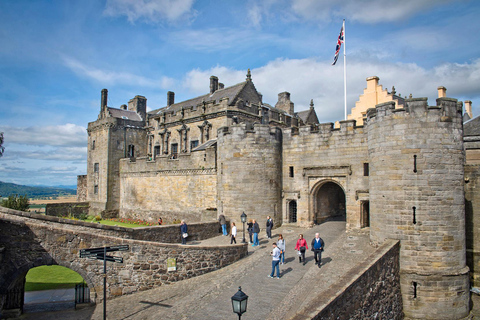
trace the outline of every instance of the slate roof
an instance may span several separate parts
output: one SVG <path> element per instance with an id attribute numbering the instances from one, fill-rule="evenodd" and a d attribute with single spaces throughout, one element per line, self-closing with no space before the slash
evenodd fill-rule
<path id="1" fill-rule="evenodd" d="M 480 116 L 475 117 L 465 122 L 464 123 L 464 136 L 476 136 L 480 135 Z"/>
<path id="2" fill-rule="evenodd" d="M 223 89 L 218 89 L 212 94 L 208 94 L 173 104 L 173 105 L 161 108 L 148 112 L 148 114 L 153 115 L 158 114 L 162 112 L 175 112 L 179 111 L 183 108 L 191 107 L 195 107 L 200 104 L 204 101 L 208 102 L 213 100 L 218 103 L 221 100 L 225 98 L 229 98 L 229 105 L 234 105 L 236 101 L 236 98 L 244 88 L 247 85 L 248 81 L 243 82 Z"/>
<path id="3" fill-rule="evenodd" d="M 317 124 L 319 123 L 318 118 L 314 109 L 312 108 L 309 109 L 295 113 L 295 117 L 296 116 L 301 119 L 304 124 L 313 123 Z"/>
<path id="4" fill-rule="evenodd" d="M 205 150 L 209 147 L 213 145 L 216 145 L 217 139 L 215 138 L 216 139 L 212 139 L 193 149 L 192 152 Z"/>
<path id="5" fill-rule="evenodd" d="M 107 108 L 107 109 L 111 116 L 115 118 L 119 118 L 124 119 L 138 121 L 142 121 L 142 118 L 136 112 L 132 111 L 119 109 L 108 107 Z"/>

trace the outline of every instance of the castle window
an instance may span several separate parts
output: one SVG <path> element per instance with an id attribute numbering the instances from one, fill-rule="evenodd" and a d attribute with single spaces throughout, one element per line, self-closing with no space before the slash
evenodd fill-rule
<path id="1" fill-rule="evenodd" d="M 94 172 L 97 173 L 99 172 L 99 163 L 94 163 Z"/>
<path id="2" fill-rule="evenodd" d="M 413 290 L 413 298 L 416 299 L 417 297 L 417 289 L 418 283 L 416 282 L 412 282 Z"/>
<path id="3" fill-rule="evenodd" d="M 365 176 L 369 176 L 369 163 L 363 163 L 364 174 L 363 175 Z"/>
<path id="4" fill-rule="evenodd" d="M 199 145 L 199 141 L 198 140 L 195 140 L 191 141 L 190 150 L 191 148 L 191 150 L 195 148 Z"/>
<path id="5" fill-rule="evenodd" d="M 95 148 L 95 140 L 93 140 L 92 143 L 91 150 L 94 150 Z"/>
<path id="6" fill-rule="evenodd" d="M 290 201 L 288 206 L 289 208 L 289 222 L 292 223 L 296 223 L 297 221 L 297 203 L 295 200 L 291 200 L 293 201 Z"/>
<path id="7" fill-rule="evenodd" d="M 94 194 L 98 194 L 98 185 L 94 185 Z"/>
<path id="8" fill-rule="evenodd" d="M 128 148 L 128 157 L 133 158 L 135 155 L 134 149 L 134 145 L 129 145 Z"/>
<path id="9" fill-rule="evenodd" d="M 172 156 L 170 157 L 173 159 L 177 159 L 178 157 L 178 145 L 179 144 L 175 143 L 171 145 Z"/>
<path id="10" fill-rule="evenodd" d="M 294 168 L 295 167 L 291 166 L 289 168 L 289 177 L 292 177 L 293 179 L 294 175 Z"/>
<path id="11" fill-rule="evenodd" d="M 160 146 L 154 146 L 154 155 L 157 156 L 160 154 Z"/>

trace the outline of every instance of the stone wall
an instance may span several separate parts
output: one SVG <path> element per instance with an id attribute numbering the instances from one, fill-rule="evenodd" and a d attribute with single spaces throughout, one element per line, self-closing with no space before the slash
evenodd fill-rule
<path id="1" fill-rule="evenodd" d="M 87 215 L 89 211 L 89 202 L 75 202 L 73 203 L 52 203 L 46 204 L 45 213 L 46 215 L 60 217 L 72 217 L 79 218 L 83 215 Z"/>
<path id="2" fill-rule="evenodd" d="M 272 216 L 275 225 L 279 227 L 282 223 L 281 204 L 281 194 L 282 186 L 281 151 L 282 133 L 279 128 L 272 128 L 267 125 L 255 124 L 253 128 L 249 128 L 244 124 L 218 129 L 217 148 L 217 186 L 218 190 L 217 202 L 218 214 L 223 214 L 237 224 L 239 230 L 243 227 L 240 222 L 240 216 L 244 211 L 250 219 L 255 219 L 262 225 L 268 215 Z"/>
<path id="3" fill-rule="evenodd" d="M 376 319 L 403 319 L 402 306 L 402 296 L 400 290 L 399 280 L 400 276 L 399 255 L 400 246 L 398 241 L 389 240 L 376 253 L 365 262 L 354 269 L 349 274 L 349 276 L 342 279 L 327 291 L 323 298 L 328 300 L 326 303 L 312 304 L 309 309 L 304 313 L 305 317 L 298 316 L 296 319 L 316 319 L 327 320 L 348 319 L 353 320 Z"/>
<path id="4" fill-rule="evenodd" d="M 87 175 L 78 175 L 77 178 L 77 202 L 83 202 L 87 201 L 87 197 L 88 195 L 87 190 L 88 192 L 87 181 Z"/>
<path id="5" fill-rule="evenodd" d="M 79 257 L 79 249 L 118 245 L 129 245 L 129 251 L 119 251 L 111 254 L 123 258 L 123 263 L 108 263 L 109 267 L 107 278 L 107 298 L 144 290 L 200 275 L 221 268 L 238 260 L 247 255 L 247 244 L 209 247 L 196 245 L 171 244 L 129 239 L 110 235 L 119 230 L 110 230 L 111 232 L 81 225 L 59 223 L 57 217 L 30 218 L 28 213 L 22 214 L 15 211 L 1 209 L 0 214 L 0 241 L 4 247 L 1 253 L 0 276 L 0 311 L 5 300 L 5 294 L 20 280 L 24 278 L 29 269 L 42 265 L 56 264 L 69 268 L 80 274 L 91 289 L 91 297 L 96 303 L 103 298 L 103 279 L 101 269 L 104 262 Z M 167 271 L 167 258 L 176 258 L 176 271 Z M 192 225 L 188 232 L 195 233 L 195 229 Z M 204 228 L 199 226 L 197 232 Z"/>
<path id="6" fill-rule="evenodd" d="M 318 126 L 307 126 L 299 128 L 284 129 L 283 146 L 283 207 L 284 221 L 289 221 L 288 205 L 290 201 L 297 201 L 297 223 L 302 226 L 317 219 L 325 214 L 317 202 L 317 193 L 325 183 L 332 182 L 340 186 L 345 194 L 347 217 L 347 228 L 360 228 L 360 204 L 362 200 L 368 200 L 369 177 L 364 175 L 364 164 L 369 162 L 366 134 L 364 127 L 356 127 L 354 119 L 347 121 L 341 121 L 339 129 L 333 129 L 333 123 L 325 123 Z M 293 173 L 292 175 L 289 168 L 292 167 Z M 363 198 L 358 196 L 361 192 Z"/>
<path id="7" fill-rule="evenodd" d="M 465 165 L 465 208 L 466 230 L 466 240 L 467 262 L 470 272 L 471 283 L 473 287 L 480 287 L 480 213 L 480 194 L 477 187 L 480 183 L 480 168 L 478 164 L 476 165 Z"/>
<path id="8" fill-rule="evenodd" d="M 371 168 L 370 181 L 370 236 L 373 243 L 381 243 L 387 239 L 401 240 L 401 252 L 400 256 L 402 295 L 405 316 L 418 319 L 461 319 L 469 314 L 469 301 L 468 270 L 466 266 L 464 168 L 464 155 L 462 139 L 462 116 L 454 98 L 437 98 L 437 106 L 428 106 L 427 98 L 405 99 L 405 109 L 395 109 L 395 102 L 390 102 L 378 105 L 368 111 L 368 144 Z"/>

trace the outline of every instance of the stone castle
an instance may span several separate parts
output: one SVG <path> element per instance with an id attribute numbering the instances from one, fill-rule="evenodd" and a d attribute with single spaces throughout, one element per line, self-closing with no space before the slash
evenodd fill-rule
<path id="1" fill-rule="evenodd" d="M 480 154 L 476 152 L 480 135 L 480 120 L 472 119 L 470 100 L 465 103 L 467 111 L 463 116 L 463 103 L 446 97 L 446 88 L 438 87 L 439 98 L 434 106 L 429 106 L 426 98 L 405 98 L 383 89 L 376 77 L 367 78 L 367 86 L 348 119 L 337 123 L 319 123 L 312 100 L 309 110 L 296 113 L 288 92 L 279 93 L 275 107 L 263 102 L 262 95 L 255 87 L 248 70 L 246 81 L 226 88 L 215 76 L 210 77 L 210 93 L 185 101 L 175 103 L 174 92 L 167 92 L 167 106 L 147 112 L 147 98 L 138 95 L 119 108 L 108 107 L 108 90 L 102 90 L 100 112 L 97 120 L 88 124 L 88 162 L 87 175 L 78 177 L 78 197 L 89 202 L 91 212 L 156 221 L 161 216 L 163 220 L 212 221 L 222 214 L 239 225 L 241 212 L 263 223 L 267 215 L 273 216 L 276 226 L 287 224 L 309 226 L 330 219 L 345 219 L 348 230 L 366 228 L 373 244 L 381 244 L 387 239 L 401 240 L 400 263 L 402 296 L 405 317 L 415 319 L 460 319 L 468 316 L 470 277 L 476 285 L 478 257 L 474 225 L 478 198 L 475 187 L 479 174 Z"/>

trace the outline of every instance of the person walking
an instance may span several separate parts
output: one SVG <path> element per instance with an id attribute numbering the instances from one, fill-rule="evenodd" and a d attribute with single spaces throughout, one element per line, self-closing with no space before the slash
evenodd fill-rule
<path id="1" fill-rule="evenodd" d="M 260 227 L 259 226 L 255 219 L 253 219 L 253 242 L 252 247 L 260 245 L 259 244 L 259 242 L 258 235 L 260 231 Z"/>
<path id="2" fill-rule="evenodd" d="M 188 234 L 188 227 L 184 220 L 181 221 L 180 229 L 181 233 L 182 245 L 185 245 L 187 240 Z"/>
<path id="3" fill-rule="evenodd" d="M 272 257 L 272 269 L 271 274 L 267 277 L 272 278 L 273 278 L 275 274 L 275 268 L 276 270 L 277 275 L 276 278 L 279 279 L 280 279 L 280 272 L 279 268 L 280 258 L 280 250 L 277 246 L 277 243 L 273 242 L 272 244 L 273 248 L 272 252 L 270 254 Z"/>
<path id="4" fill-rule="evenodd" d="M 231 231 L 231 245 L 234 241 L 235 245 L 236 243 L 237 228 L 234 222 L 232 222 Z"/>
<path id="5" fill-rule="evenodd" d="M 267 216 L 266 226 L 266 230 L 267 238 L 270 239 L 271 239 L 271 231 L 273 227 L 273 219 L 269 216 Z"/>
<path id="6" fill-rule="evenodd" d="M 312 240 L 311 245 L 311 249 L 314 253 L 315 264 L 320 268 L 321 266 L 321 256 L 324 249 L 324 242 L 322 238 L 320 238 L 319 233 L 315 233 L 315 238 Z"/>
<path id="7" fill-rule="evenodd" d="M 228 235 L 226 225 L 226 219 L 224 215 L 222 214 L 220 214 L 219 217 L 219 223 L 221 224 L 223 235 L 226 236 Z"/>
<path id="8" fill-rule="evenodd" d="M 247 229 L 249 236 L 249 244 L 252 244 L 253 242 L 252 238 L 253 234 L 253 223 L 251 219 L 250 219 L 248 223 L 247 224 Z"/>
<path id="9" fill-rule="evenodd" d="M 308 248 L 307 241 L 303 238 L 303 234 L 300 234 L 295 247 L 295 250 L 298 250 L 299 258 L 299 263 L 301 263 L 303 259 L 303 265 L 307 264 L 306 263 L 305 258 L 305 253 Z"/>
<path id="10" fill-rule="evenodd" d="M 280 264 L 282 264 L 283 265 L 285 261 L 285 250 L 286 246 L 285 245 L 285 241 L 282 234 L 280 234 L 278 239 L 277 242 L 277 247 L 279 248 L 280 252 Z"/>
<path id="11" fill-rule="evenodd" d="M 162 225 L 163 224 L 163 220 L 160 216 L 158 220 L 158 225 Z"/>

